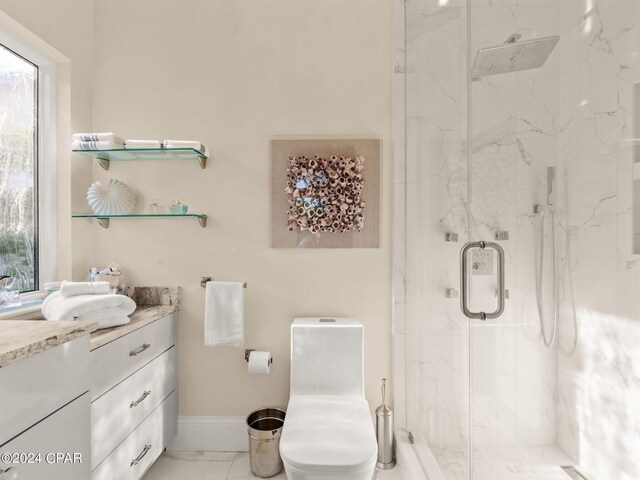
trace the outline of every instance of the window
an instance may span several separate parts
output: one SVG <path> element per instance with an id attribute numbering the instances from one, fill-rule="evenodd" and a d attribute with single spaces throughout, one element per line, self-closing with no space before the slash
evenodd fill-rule
<path id="1" fill-rule="evenodd" d="M 38 66 L 6 47 L 0 44 L 0 275 L 7 275 L 16 278 L 14 286 L 22 292 L 37 290 L 39 286 L 38 231 Z"/>

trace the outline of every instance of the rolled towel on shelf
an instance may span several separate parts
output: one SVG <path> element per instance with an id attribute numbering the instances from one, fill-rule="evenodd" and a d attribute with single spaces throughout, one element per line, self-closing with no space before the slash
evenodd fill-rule
<path id="1" fill-rule="evenodd" d="M 210 281 L 206 283 L 205 301 L 204 338 L 206 346 L 225 346 L 244 347 L 244 282 L 226 282 Z"/>
<path id="2" fill-rule="evenodd" d="M 73 134 L 72 139 L 75 142 L 83 142 L 104 141 L 117 143 L 122 144 L 124 139 L 112 132 L 106 132 L 104 133 L 79 133 Z"/>
<path id="3" fill-rule="evenodd" d="M 56 321 L 61 320 L 94 321 L 98 322 L 98 328 L 109 328 L 117 321 L 119 325 L 128 323 L 128 316 L 136 310 L 136 303 L 129 297 L 122 295 L 100 294 L 88 294 L 65 297 L 59 291 L 51 294 L 44 301 L 41 308 L 43 316 L 48 320 Z"/>
<path id="4" fill-rule="evenodd" d="M 200 142 L 196 141 L 174 140 L 164 140 L 163 144 L 165 148 L 192 148 L 204 153 L 208 149 Z"/>
<path id="5" fill-rule="evenodd" d="M 121 149 L 124 148 L 124 144 L 115 142 L 107 141 L 74 141 L 72 144 L 72 150 L 87 150 L 91 151 L 102 150 Z"/>
<path id="6" fill-rule="evenodd" d="M 61 297 L 68 297 L 87 294 L 105 294 L 109 293 L 109 282 L 77 282 L 63 281 L 60 287 Z"/>
<path id="7" fill-rule="evenodd" d="M 146 140 L 126 139 L 124 142 L 125 148 L 130 149 L 156 148 L 162 148 L 162 143 L 158 140 Z"/>

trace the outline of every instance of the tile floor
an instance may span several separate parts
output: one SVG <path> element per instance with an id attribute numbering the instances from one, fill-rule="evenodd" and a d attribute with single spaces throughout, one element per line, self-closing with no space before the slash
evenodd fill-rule
<path id="1" fill-rule="evenodd" d="M 559 467 L 563 465 L 573 465 L 572 461 L 560 448 L 553 446 L 536 447 L 508 446 L 501 446 L 497 447 L 477 447 L 474 451 L 474 480 L 570 480 L 569 476 Z M 451 446 L 444 447 L 432 447 L 432 451 L 439 465 L 446 480 L 464 480 L 468 479 L 467 453 L 465 447 Z"/>
<path id="2" fill-rule="evenodd" d="M 142 480 L 240 480 L 260 478 L 251 474 L 248 453 L 224 452 L 165 452 L 158 459 Z M 377 471 L 374 480 L 401 480 L 397 468 L 387 471 Z M 274 480 L 287 480 L 284 472 L 274 477 L 270 477 Z"/>

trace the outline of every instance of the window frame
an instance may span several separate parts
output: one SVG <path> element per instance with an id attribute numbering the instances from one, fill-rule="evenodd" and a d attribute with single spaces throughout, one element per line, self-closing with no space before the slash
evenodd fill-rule
<path id="1" fill-rule="evenodd" d="M 37 133 L 36 137 L 37 165 L 36 175 L 37 179 L 36 190 L 37 209 L 35 213 L 36 223 L 36 254 L 38 269 L 36 290 L 24 292 L 21 296 L 39 295 L 43 288 L 44 283 L 55 280 L 57 273 L 57 176 L 56 153 L 56 107 L 55 62 L 31 46 L 0 28 L 0 44 L 12 51 L 34 65 L 38 67 L 37 92 Z"/>

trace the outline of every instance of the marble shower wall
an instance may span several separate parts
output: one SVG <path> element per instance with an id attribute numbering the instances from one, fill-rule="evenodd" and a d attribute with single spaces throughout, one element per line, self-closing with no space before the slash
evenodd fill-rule
<path id="1" fill-rule="evenodd" d="M 464 0 L 407 0 L 405 29 L 406 131 L 406 166 L 396 171 L 396 201 L 406 200 L 406 227 L 396 229 L 395 287 L 396 297 L 396 334 L 405 340 L 406 418 L 408 428 L 423 435 L 431 445 L 460 445 L 468 442 L 470 383 L 473 387 L 473 432 L 475 445 L 547 445 L 556 443 L 557 349 L 547 349 L 542 345 L 535 297 L 535 260 L 537 253 L 539 219 L 532 214 L 534 204 L 545 200 L 546 169 L 558 160 L 558 51 L 553 54 L 543 69 L 488 78 L 472 83 L 471 170 L 467 164 L 467 15 L 471 16 L 472 50 L 503 43 L 510 34 L 520 32 L 526 39 L 558 33 L 558 0 L 513 0 L 473 1 L 470 13 Z M 493 321 L 471 323 L 461 314 L 457 298 L 446 298 L 446 289 L 459 289 L 459 250 L 467 239 L 493 240 L 497 230 L 508 230 L 511 239 L 502 243 L 508 255 L 507 286 L 510 295 L 505 316 Z M 473 306 L 495 306 L 495 281 L 493 277 L 474 290 Z M 446 232 L 458 233 L 459 242 L 445 242 Z"/>
<path id="2" fill-rule="evenodd" d="M 506 287 L 509 291 L 506 310 L 500 318 L 484 322 L 472 321 L 471 334 L 473 403 L 472 408 L 474 445 L 556 445 L 557 348 L 547 349 L 542 342 L 536 298 L 536 264 L 539 254 L 541 218 L 533 213 L 534 205 L 546 203 L 547 168 L 558 164 L 558 94 L 559 52 L 556 48 L 542 68 L 482 78 L 471 83 L 471 102 L 470 239 L 494 241 L 496 232 L 509 231 L 509 240 L 500 242 L 506 253 Z M 472 0 L 470 18 L 472 62 L 478 49 L 502 44 L 511 34 L 518 33 L 526 40 L 558 34 L 558 0 Z M 495 277 L 474 277 L 475 288 L 471 298 L 476 310 L 490 311 L 495 308 Z M 546 262 L 543 280 L 543 293 L 547 300 L 551 298 L 551 264 Z M 548 332 L 551 328 L 551 308 L 546 308 L 545 314 Z M 545 259 L 551 259 L 548 234 L 545 240 Z"/>
<path id="3" fill-rule="evenodd" d="M 560 158 L 559 183 L 562 190 L 559 214 L 562 227 L 562 305 L 559 371 L 558 437 L 560 446 L 574 457 L 585 473 L 598 480 L 637 480 L 640 476 L 640 277 L 638 257 L 632 253 L 633 162 L 638 153 L 632 139 L 637 137 L 638 120 L 634 120 L 634 86 L 640 82 L 640 9 L 638 0 L 562 0 L 560 7 L 560 29 L 563 40 L 560 45 Z"/>

